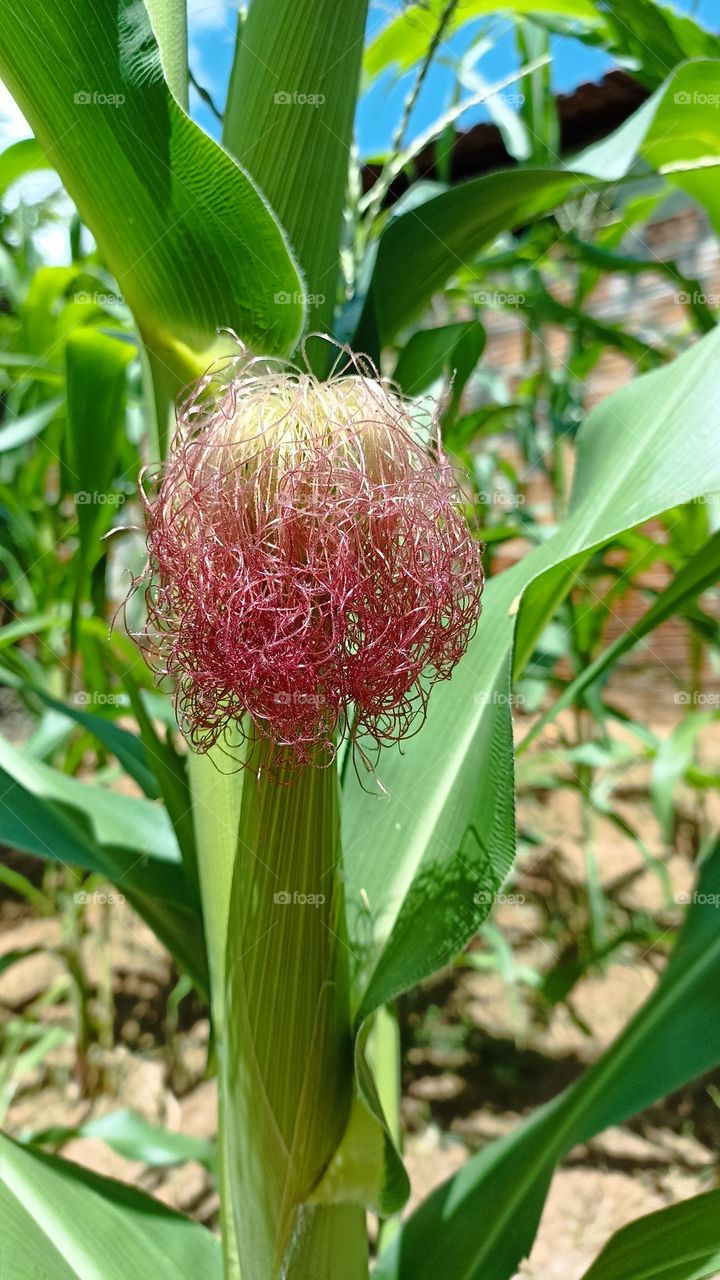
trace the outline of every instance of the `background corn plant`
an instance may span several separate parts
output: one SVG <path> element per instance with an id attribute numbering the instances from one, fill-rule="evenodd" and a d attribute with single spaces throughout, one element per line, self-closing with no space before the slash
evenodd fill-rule
<path id="1" fill-rule="evenodd" d="M 390 67 L 417 67 L 419 82 L 440 39 L 499 8 L 487 4 L 408 6 L 363 51 L 366 4 L 254 0 L 240 25 L 219 146 L 189 118 L 185 3 L 74 0 L 71 4 L 4 0 L 0 73 L 29 121 L 36 139 L 18 143 L 0 157 L 0 188 L 31 169 L 52 165 L 77 208 L 71 267 L 35 269 L 31 231 L 7 228 L 4 253 L 4 419 L 0 432 L 5 625 L 0 631 L 3 677 L 38 714 L 38 733 L 22 750 L 0 740 L 1 836 L 7 845 L 69 868 L 67 890 L 94 874 L 119 887 L 212 1007 L 218 1070 L 223 1083 L 219 1151 L 206 1154 L 223 1188 L 223 1242 L 158 1202 L 3 1137 L 0 1184 L 4 1210 L 2 1257 L 8 1276 L 24 1276 L 29 1248 L 38 1270 L 53 1276 L 238 1276 L 244 1224 L 263 1222 L 266 1242 L 285 1213 L 284 1195 L 307 1226 L 305 1255 L 293 1261 L 289 1275 L 368 1275 L 365 1207 L 385 1219 L 375 1271 L 384 1277 L 509 1280 L 531 1247 L 554 1167 L 579 1143 L 720 1062 L 720 1020 L 713 999 L 720 968 L 715 903 L 720 892 L 720 856 L 711 831 L 702 832 L 698 893 L 656 992 L 609 1051 L 567 1092 L 508 1137 L 485 1148 L 396 1229 L 408 1186 L 399 1151 L 393 1030 L 384 1009 L 448 962 L 482 926 L 512 867 L 515 849 L 512 689 L 547 673 L 548 624 L 565 610 L 580 614 L 617 548 L 638 550 L 639 526 L 661 517 L 673 535 L 672 582 L 625 641 L 607 649 L 597 606 L 586 630 L 565 626 L 572 676 L 552 697 L 547 719 L 567 705 L 578 707 L 601 735 L 603 677 L 624 651 L 671 614 L 688 613 L 688 629 L 713 644 L 714 625 L 691 610 L 718 577 L 712 506 L 694 502 L 720 490 L 716 316 L 695 301 L 682 351 L 592 321 L 584 303 L 598 271 L 634 272 L 620 230 L 679 188 L 704 207 L 716 227 L 720 122 L 715 102 L 720 43 L 692 22 L 645 2 L 630 15 L 621 3 L 514 4 L 516 13 L 543 19 L 518 28 L 528 92 L 522 112 L 503 120 L 514 168 L 455 184 L 415 184 L 397 207 L 384 196 L 420 146 L 398 134 L 374 189 L 360 195 L 351 143 L 357 87 Z M 321 987 L 330 968 L 344 970 L 340 1019 L 352 1037 L 327 1058 L 323 1095 L 308 1106 L 295 1092 L 293 1058 L 310 1050 L 284 1042 L 286 1008 L 265 1009 L 262 1078 L 271 1083 L 267 1114 L 256 1116 L 241 1084 L 248 1036 L 257 1034 L 264 1012 L 247 1009 L 238 990 L 253 986 L 255 948 L 274 919 L 245 917 L 246 882 L 235 873 L 239 830 L 244 841 L 258 822 L 253 785 L 181 750 L 166 702 L 118 627 L 110 637 L 105 619 L 116 595 L 107 540 L 116 495 L 131 496 L 140 461 L 164 456 L 175 396 L 230 346 L 229 330 L 258 353 L 293 355 L 304 333 L 327 329 L 392 373 L 410 397 L 456 375 L 443 413 L 447 445 L 470 468 L 492 559 L 518 530 L 529 532 L 517 514 L 504 527 L 483 509 L 489 466 L 502 466 L 499 454 L 478 445 L 494 428 L 511 426 L 529 462 L 543 458 L 557 508 L 551 529 L 488 586 L 479 631 L 450 683 L 435 690 L 424 730 L 381 760 L 382 796 L 349 766 L 341 769 L 340 809 L 329 794 L 307 796 L 307 843 L 343 859 L 327 915 L 287 915 L 287 958 L 312 957 Z M 559 159 L 544 57 L 548 28 L 571 17 L 580 36 L 634 58 L 638 76 L 652 93 L 614 134 L 574 157 Z M 472 301 L 497 279 L 521 297 L 534 336 L 545 324 L 572 322 L 573 350 L 560 382 L 547 371 L 515 401 L 467 413 L 462 398 L 483 350 L 483 304 Z M 682 1278 L 714 1275 L 718 1266 L 717 1192 L 638 1222 L 608 1246 L 588 1275 L 620 1278 L 642 1274 Z M 607 347 L 629 353 L 643 373 L 581 420 L 582 380 Z M 135 783 L 134 796 L 75 776 L 90 742 L 101 764 L 114 759 Z M 564 313 L 548 285 L 558 253 L 577 264 L 577 293 Z M 585 963 L 608 947 L 592 892 Z M 269 1141 L 273 1125 L 308 1156 L 300 1171 Z M 277 1259 L 258 1246 L 243 1276 L 280 1274 Z M 68 958 L 78 1003 L 78 1056 L 87 1041 L 81 976 Z M 266 851 L 271 868 L 304 845 L 302 832 Z M 678 746 L 677 777 L 692 771 L 692 727 Z M 576 444 L 572 488 L 562 474 L 562 440 Z M 70 571 L 47 550 L 77 538 Z M 247 1149 L 267 1151 L 267 1167 L 241 1170 Z M 91 709 L 72 696 L 79 688 L 114 699 Z M 327 347 L 307 347 L 317 373 L 327 362 Z M 134 1132 L 135 1151 L 166 1138 Z M 240 1185 L 257 1187 L 257 1204 L 241 1204 Z M 663 269 L 683 288 L 689 282 L 672 262 Z M 440 324 L 428 309 L 444 290 Z M 301 109 L 302 98 L 322 96 L 322 107 Z M 127 542 L 126 564 L 136 568 L 138 549 Z M 620 227 L 599 214 L 620 207 Z"/>

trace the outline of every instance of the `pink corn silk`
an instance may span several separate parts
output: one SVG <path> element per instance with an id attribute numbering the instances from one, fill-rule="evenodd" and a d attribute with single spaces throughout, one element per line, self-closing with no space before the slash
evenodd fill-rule
<path id="1" fill-rule="evenodd" d="M 462 496 L 434 429 L 430 455 L 414 438 L 411 409 L 383 385 L 355 376 L 320 385 L 308 375 L 265 375 L 244 380 L 241 372 L 215 398 L 207 398 L 207 379 L 180 409 L 171 455 L 145 502 L 148 556 L 146 576 L 147 628 L 140 638 L 158 675 L 175 679 L 178 722 L 196 750 L 207 750 L 246 714 L 286 761 L 301 764 L 333 759 L 338 734 L 345 731 L 381 746 L 404 738 L 422 723 L 432 683 L 448 677 L 467 646 L 478 619 L 483 581 L 480 544 L 472 538 L 462 511 Z"/>

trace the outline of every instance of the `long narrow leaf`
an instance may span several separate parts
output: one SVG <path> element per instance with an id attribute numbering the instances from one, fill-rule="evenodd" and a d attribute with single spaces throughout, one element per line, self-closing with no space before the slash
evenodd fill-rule
<path id="1" fill-rule="evenodd" d="M 610 1240 L 582 1280 L 704 1280 L 718 1275 L 720 1268 L 720 1190 L 714 1190 L 644 1216 L 625 1227 Z"/>
<path id="2" fill-rule="evenodd" d="M 245 341 L 265 351 L 287 351 L 295 344 L 303 318 L 302 285 L 283 235 L 261 194 L 228 154 L 187 117 L 167 89 L 155 39 L 144 4 L 131 0 L 4 0 L 0 72 L 95 236 L 155 356 L 185 379 L 208 363 L 220 326 L 231 326 Z"/>
<path id="3" fill-rule="evenodd" d="M 506 1138 L 491 1144 L 430 1196 L 409 1220 L 378 1264 L 378 1280 L 428 1280 L 441 1274 L 444 1280 L 509 1280 L 532 1243 L 555 1165 L 574 1147 L 609 1126 L 620 1122 L 720 1062 L 720 1017 L 715 996 L 720 978 L 720 932 L 717 926 L 717 904 L 720 900 L 720 844 L 702 870 L 696 894 L 677 947 L 655 991 L 614 1044 L 570 1089 L 534 1114 L 530 1120 Z"/>
<path id="4" fill-rule="evenodd" d="M 175 1280 L 182 1275 L 190 1275 L 196 1280 L 222 1280 L 222 1263 L 219 1243 L 209 1231 L 123 1183 L 92 1174 L 71 1163 L 31 1151 L 0 1135 L 0 1200 L 3 1226 L 2 1259 L 3 1280 L 24 1280 L 32 1274 L 59 1280 L 128 1280 Z"/>
<path id="5" fill-rule="evenodd" d="M 656 93 L 611 136 L 585 150 L 568 164 L 558 163 L 556 167 L 504 170 L 461 183 L 424 204 L 390 220 L 381 238 L 369 292 L 355 341 L 358 348 L 375 354 L 418 314 L 440 287 L 463 266 L 470 266 L 480 249 L 500 234 L 552 210 L 574 191 L 588 191 L 599 181 L 622 179 L 640 156 L 707 206 L 712 217 L 720 218 L 717 172 L 720 161 L 720 122 L 713 98 L 720 63 L 713 60 L 688 62 L 674 71 Z"/>

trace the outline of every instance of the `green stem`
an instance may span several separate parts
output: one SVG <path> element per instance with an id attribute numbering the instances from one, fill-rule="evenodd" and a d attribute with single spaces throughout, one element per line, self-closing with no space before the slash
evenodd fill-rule
<path id="1" fill-rule="evenodd" d="M 253 746 L 253 769 L 244 778 L 237 859 L 231 896 L 226 962 L 226 1048 L 223 1083 L 227 1145 L 235 1226 L 245 1280 L 311 1280 L 350 1267 L 354 1274 L 366 1274 L 367 1248 L 364 1231 L 356 1234 L 351 1256 L 347 1240 L 331 1268 L 319 1267 L 317 1259 L 332 1250 L 339 1216 L 336 1207 L 310 1209 L 306 1204 L 341 1140 L 350 1110 L 353 1076 L 347 949 L 340 858 L 337 774 L 334 767 L 284 770 L 274 765 L 265 742 Z"/>
<path id="2" fill-rule="evenodd" d="M 400 1032 L 396 1004 L 378 1008 L 372 1035 L 372 1060 L 378 1095 L 390 1133 L 398 1150 L 402 1150 L 401 1097 L 401 1068 L 402 1060 Z M 398 1234 L 400 1227 L 399 1216 L 393 1216 L 382 1221 L 379 1232 L 378 1253 L 382 1252 Z"/>
<path id="3" fill-rule="evenodd" d="M 368 1280 L 368 1242 L 365 1211 L 360 1205 L 311 1206 L 301 1212 L 291 1251 L 287 1261 L 288 1280 L 338 1280 Z"/>
<path id="4" fill-rule="evenodd" d="M 148 434 L 151 457 L 153 461 L 163 461 L 167 455 L 169 442 L 174 428 L 174 404 L 180 389 L 179 381 L 171 369 L 146 344 L 143 349 L 142 357 L 143 379 L 146 402 L 148 406 Z"/>
<path id="5" fill-rule="evenodd" d="M 262 743 L 252 747 L 252 771 L 228 772 L 234 765 L 219 748 L 208 756 L 190 755 L 190 772 L 212 995 L 213 1022 L 220 1074 L 219 1130 L 221 1210 L 226 1278 L 236 1280 L 242 1268 L 243 1280 L 315 1280 L 322 1275 L 334 1275 L 342 1262 L 344 1280 L 367 1278 L 367 1242 L 363 1209 L 306 1204 L 342 1137 L 350 1107 L 353 1077 L 344 909 L 340 868 L 339 819 L 336 769 L 309 769 L 277 774 Z"/>
<path id="6" fill-rule="evenodd" d="M 590 919 L 590 930 L 593 952 L 601 951 L 605 940 L 606 902 L 598 865 L 595 846 L 595 815 L 589 798 L 594 779 L 592 766 L 584 763 L 577 766 L 581 819 L 583 852 Z M 582 745 L 593 740 L 592 726 L 589 718 L 580 707 L 575 706 L 576 743 Z M 583 662 L 589 662 L 589 655 L 583 655 Z"/>
<path id="7" fill-rule="evenodd" d="M 189 753 L 188 757 L 204 922 L 207 942 L 213 1024 L 217 1059 L 222 1068 L 225 1052 L 225 958 L 230 896 L 235 859 L 242 792 L 243 774 L 227 773 L 227 762 L 220 749 L 204 755 Z M 221 1088 L 218 1109 L 218 1124 L 220 1211 L 225 1280 L 240 1280 L 240 1270 L 233 1218 L 227 1155 L 225 1106 Z"/>

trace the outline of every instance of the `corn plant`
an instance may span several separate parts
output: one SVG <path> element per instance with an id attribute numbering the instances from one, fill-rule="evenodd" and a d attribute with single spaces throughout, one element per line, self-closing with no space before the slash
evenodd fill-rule
<path id="1" fill-rule="evenodd" d="M 674 954 L 654 994 L 617 1041 L 579 1081 L 508 1137 L 487 1147 L 399 1225 L 409 1190 L 397 1124 L 398 1055 L 389 1008 L 396 997 L 449 962 L 482 925 L 512 868 L 515 846 L 511 687 L 532 660 L 546 625 L 596 552 L 648 520 L 720 489 L 718 335 L 714 325 L 685 352 L 638 378 L 592 411 L 577 432 L 577 467 L 567 512 L 521 561 L 484 585 L 470 484 L 458 476 L 446 452 L 461 415 L 457 383 L 444 436 L 422 393 L 435 365 L 468 377 L 480 351 L 471 321 L 414 341 L 409 329 L 433 299 L 500 234 L 534 222 L 579 195 L 654 169 L 716 214 L 720 127 L 713 97 L 720 49 L 693 21 L 669 25 L 674 60 L 666 76 L 643 67 L 653 96 L 618 132 L 565 163 L 545 144 L 516 167 L 449 187 L 387 214 L 382 191 L 346 216 L 353 124 L 363 53 L 367 0 L 253 0 L 239 30 L 219 146 L 189 118 L 186 13 L 181 0 L 2 0 L 0 71 L 37 137 L 11 163 L 55 166 L 133 319 L 85 312 L 20 368 L 63 354 L 67 434 L 63 461 L 74 477 L 79 522 L 78 585 L 63 614 L 10 622 L 5 640 L 68 629 L 68 690 L 44 689 L 40 663 L 15 650 L 9 674 L 26 696 L 66 716 L 121 764 L 141 794 L 125 798 L 0 742 L 3 840 L 28 853 L 62 860 L 116 882 L 210 1002 L 219 1079 L 218 1152 L 221 1239 L 143 1195 L 2 1137 L 3 1275 L 56 1277 L 198 1276 L 229 1280 L 363 1280 L 370 1272 L 368 1210 L 382 1222 L 373 1268 L 379 1280 L 510 1280 L 531 1246 L 554 1169 L 572 1147 L 720 1062 L 720 1026 L 713 993 L 720 973 L 720 848 L 710 848 Z M 119 445 L 130 361 L 148 413 L 139 494 L 148 551 L 128 607 L 129 636 L 107 638 L 96 574 L 106 527 L 76 494 L 111 492 L 119 473 L 138 467 Z M 635 1275 L 711 1276 L 720 1258 L 716 1192 L 631 1226 L 593 1264 L 592 1280 Z M 365 51 L 366 78 L 410 58 L 423 76 L 442 34 L 490 7 L 421 5 L 399 15 Z M 121 681 L 138 732 L 66 700 L 80 674 Z M 564 3 L 587 37 L 624 48 L 624 4 Z M 683 570 L 671 605 L 694 600 L 717 576 L 717 538 L 708 538 Z M 137 643 L 169 701 L 151 703 L 132 645 Z M 411 161 L 400 134 L 382 183 Z M 397 351 L 396 384 L 382 376 L 389 349 Z M 662 20 L 646 0 L 643 21 Z"/>

